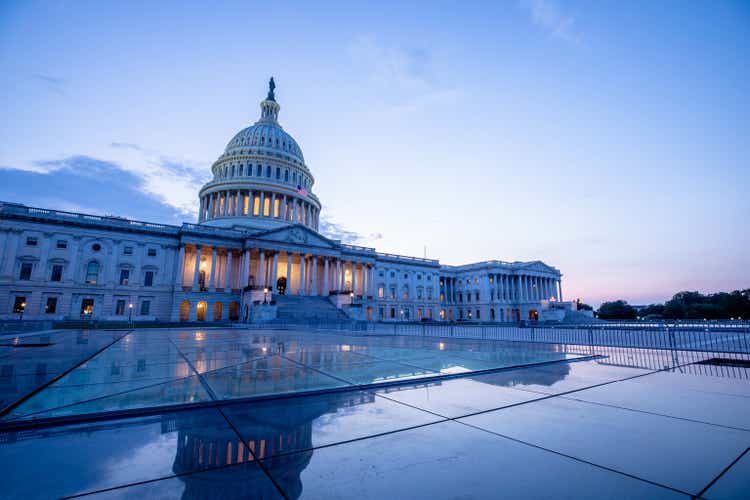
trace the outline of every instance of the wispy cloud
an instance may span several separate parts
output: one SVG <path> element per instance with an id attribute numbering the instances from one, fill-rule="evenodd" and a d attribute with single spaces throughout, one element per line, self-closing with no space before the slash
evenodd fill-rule
<path id="1" fill-rule="evenodd" d="M 362 245 L 371 244 L 375 241 L 382 239 L 383 235 L 380 233 L 374 233 L 366 235 L 347 229 L 341 224 L 333 221 L 322 214 L 320 222 L 320 232 L 327 237 L 335 240 L 339 240 L 347 244 L 357 244 Z"/>
<path id="2" fill-rule="evenodd" d="M 554 0 L 519 0 L 519 4 L 522 9 L 530 14 L 532 23 L 555 37 L 571 42 L 580 43 L 581 37 L 575 26 L 575 17 L 571 14 L 564 12 L 563 8 Z"/>
<path id="3" fill-rule="evenodd" d="M 62 95 L 66 94 L 65 93 L 65 87 L 66 83 L 64 79 L 45 74 L 36 74 L 31 75 L 32 79 L 43 86 L 49 91 Z"/>
<path id="4" fill-rule="evenodd" d="M 388 97 L 390 105 L 405 110 L 417 108 L 447 98 L 455 98 L 458 92 L 452 89 L 448 89 L 441 85 L 434 69 L 433 57 L 430 51 L 424 48 L 412 47 L 405 47 L 383 42 L 372 36 L 360 36 L 352 41 L 347 47 L 347 52 L 351 60 L 353 68 L 373 86 L 380 90 L 380 94 Z"/>

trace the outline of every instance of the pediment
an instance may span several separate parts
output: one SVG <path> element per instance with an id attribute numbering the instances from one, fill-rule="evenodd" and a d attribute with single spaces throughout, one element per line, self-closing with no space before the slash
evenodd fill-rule
<path id="1" fill-rule="evenodd" d="M 283 243 L 289 243 L 297 245 L 306 245 L 331 249 L 338 248 L 338 245 L 333 241 L 326 238 L 304 226 L 300 225 L 292 226 L 271 230 L 264 233 L 253 235 L 253 238 L 268 241 L 273 241 Z"/>
<path id="2" fill-rule="evenodd" d="M 533 261 L 535 262 L 530 262 L 521 267 L 522 269 L 528 271 L 534 271 L 548 273 L 552 273 L 556 271 L 553 267 L 547 265 L 540 261 Z"/>

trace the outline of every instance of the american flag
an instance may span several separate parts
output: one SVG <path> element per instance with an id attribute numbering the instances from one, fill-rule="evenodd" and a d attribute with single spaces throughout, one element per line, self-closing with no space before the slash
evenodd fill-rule
<path id="1" fill-rule="evenodd" d="M 303 196 L 307 196 L 309 194 L 308 190 L 304 188 L 300 185 L 298 185 L 297 188 L 297 193 Z"/>

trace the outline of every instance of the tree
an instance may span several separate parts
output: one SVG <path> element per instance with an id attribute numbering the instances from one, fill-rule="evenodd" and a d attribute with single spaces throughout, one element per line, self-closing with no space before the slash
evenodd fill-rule
<path id="1" fill-rule="evenodd" d="M 576 299 L 576 310 L 580 311 L 582 310 L 586 310 L 591 311 L 594 309 L 590 305 L 583 303 L 580 299 Z"/>
<path id="2" fill-rule="evenodd" d="M 597 317 L 601 319 L 623 320 L 636 319 L 637 317 L 637 311 L 624 300 L 619 300 L 611 302 L 606 302 L 602 304 L 597 312 Z"/>

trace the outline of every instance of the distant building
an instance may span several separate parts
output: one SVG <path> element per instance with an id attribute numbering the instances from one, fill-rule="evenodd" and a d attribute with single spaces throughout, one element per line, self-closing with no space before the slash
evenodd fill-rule
<path id="1" fill-rule="evenodd" d="M 298 308 L 339 308 L 339 314 L 359 319 L 387 321 L 452 320 L 499 322 L 539 319 L 542 300 L 562 301 L 561 272 L 541 262 L 507 262 L 495 260 L 460 266 L 441 265 L 438 260 L 381 253 L 372 248 L 345 244 L 318 234 L 321 203 L 313 191 L 314 179 L 296 142 L 277 122 L 279 108 L 272 87 L 267 98 L 261 102 L 261 119 L 234 136 L 212 167 L 213 179 L 200 189 L 198 224 L 165 225 L 111 217 L 49 210 L 11 203 L 0 204 L 0 318 L 136 320 L 193 321 L 253 320 L 274 318 L 275 314 L 256 314 L 264 300 L 295 301 Z"/>

